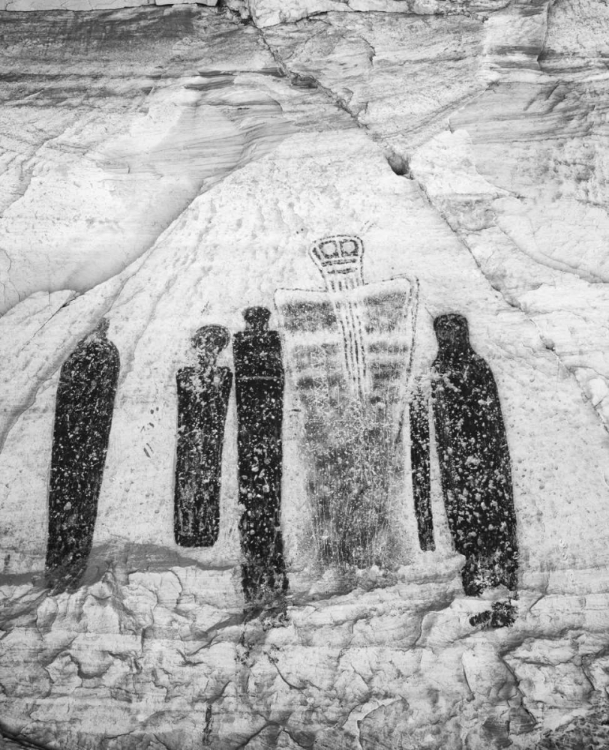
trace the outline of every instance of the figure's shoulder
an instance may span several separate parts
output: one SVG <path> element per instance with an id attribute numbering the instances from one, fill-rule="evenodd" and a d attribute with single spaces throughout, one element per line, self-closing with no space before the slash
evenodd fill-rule
<path id="1" fill-rule="evenodd" d="M 61 370 L 67 374 L 73 373 L 75 374 L 81 371 L 85 371 L 92 367 L 97 367 L 100 358 L 98 347 L 91 343 L 83 340 L 79 342 L 64 362 Z"/>
<path id="2" fill-rule="evenodd" d="M 446 361 L 441 358 L 437 357 L 432 363 L 430 369 L 430 377 L 432 382 L 437 381 L 445 377 L 453 372 L 453 368 L 449 367 L 446 362 Z"/>
<path id="3" fill-rule="evenodd" d="M 104 343 L 104 348 L 105 354 L 108 360 L 111 361 L 114 367 L 120 367 L 120 357 L 118 347 L 112 342 L 107 339 Z"/>
<path id="4" fill-rule="evenodd" d="M 176 374 L 176 378 L 179 383 L 185 383 L 190 382 L 194 379 L 196 371 L 194 367 L 189 366 L 178 369 Z"/>
<path id="5" fill-rule="evenodd" d="M 270 338 L 271 348 L 278 352 L 282 351 L 281 337 L 278 331 L 270 331 L 271 336 Z"/>
<path id="6" fill-rule="evenodd" d="M 119 350 L 117 346 L 113 341 L 107 340 L 106 343 L 108 350 L 112 352 L 117 358 L 119 355 Z"/>
<path id="7" fill-rule="evenodd" d="M 470 364 L 478 373 L 487 375 L 494 379 L 493 375 L 492 370 L 488 362 L 481 356 L 474 351 L 470 360 Z"/>
<path id="8" fill-rule="evenodd" d="M 475 354 L 470 361 L 469 370 L 470 373 L 468 378 L 472 385 L 482 392 L 486 391 L 493 396 L 497 393 L 497 384 L 491 367 L 487 361 L 479 355 Z"/>

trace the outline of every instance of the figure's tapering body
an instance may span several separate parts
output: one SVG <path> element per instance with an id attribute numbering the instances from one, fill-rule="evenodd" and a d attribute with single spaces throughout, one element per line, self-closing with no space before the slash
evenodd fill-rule
<path id="1" fill-rule="evenodd" d="M 199 366 L 179 369 L 177 376 L 178 408 L 178 433 L 174 512 L 174 529 L 176 542 L 184 547 L 211 546 L 217 541 L 219 532 L 220 510 L 221 465 L 225 426 L 229 398 L 232 382 L 232 374 L 227 367 L 216 367 L 217 356 L 228 344 L 229 334 L 226 328 L 210 325 L 199 329 L 193 338 L 193 344 L 198 353 Z"/>
<path id="2" fill-rule="evenodd" d="M 106 337 L 108 321 L 104 318 L 93 333 L 81 341 L 61 368 L 56 405 L 50 477 L 48 539 L 46 562 L 47 577 L 55 585 L 61 585 L 61 581 L 76 583 L 84 570 L 91 548 L 111 426 L 120 365 L 118 350 Z"/>
<path id="3" fill-rule="evenodd" d="M 463 587 L 467 595 L 477 595 L 487 588 L 503 585 L 513 592 L 517 586 L 518 554 L 510 459 L 504 423 L 495 379 L 487 363 L 470 347 L 467 321 L 462 315 L 440 315 L 434 322 L 438 343 L 438 354 L 432 366 L 432 395 L 434 420 L 443 492 L 449 526 L 457 550 L 467 558 L 462 572 Z"/>
<path id="4" fill-rule="evenodd" d="M 248 601 L 286 591 L 288 583 L 286 575 L 280 526 L 282 468 L 282 435 L 284 376 L 281 346 L 278 333 L 267 329 L 270 312 L 265 308 L 256 307 L 245 310 L 246 330 L 235 335 L 234 342 L 238 428 L 239 500 L 245 509 L 240 522 L 241 544 L 244 557 L 243 572 L 244 593 Z"/>

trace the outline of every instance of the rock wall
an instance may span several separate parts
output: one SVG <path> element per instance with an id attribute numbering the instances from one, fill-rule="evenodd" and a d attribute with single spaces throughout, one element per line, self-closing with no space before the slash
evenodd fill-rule
<path id="1" fill-rule="evenodd" d="M 456 749 L 603 747 L 609 679 L 609 580 L 607 575 L 609 379 L 606 282 L 607 10 L 602 3 L 342 3 L 252 2 L 215 9 L 184 5 L 83 12 L 2 13 L 2 106 L 0 196 L 2 402 L 0 410 L 1 694 L 0 729 L 7 746 L 91 750 L 234 748 Z M 282 346 L 283 400 L 280 533 L 289 588 L 252 602 L 243 586 L 244 537 L 243 428 L 233 383 L 221 442 L 218 541 L 209 547 L 176 543 L 175 520 L 179 369 L 202 367 L 191 337 L 203 326 L 223 326 L 232 338 L 212 366 L 236 372 L 233 341 L 246 328 L 243 311 L 265 307 Z M 56 412 L 73 355 L 94 340 L 102 318 L 121 361 L 100 488 L 75 491 L 95 520 L 89 553 L 63 582 L 50 576 L 47 546 L 59 535 L 79 535 L 69 496 L 58 522 L 49 509 L 59 452 Z M 464 460 L 450 471 L 439 440 L 437 319 L 449 313 L 465 316 L 478 368 L 488 367 L 497 389 L 511 487 L 495 490 L 498 475 L 479 465 L 498 421 L 453 450 Z M 498 499 L 515 517 L 518 583 L 480 579 L 480 592 L 463 589 L 469 554 L 454 531 L 454 502 L 478 519 L 470 529 L 474 540 L 497 538 L 488 515 Z M 434 544 L 422 546 L 412 450 L 417 397 L 430 432 L 425 443 Z M 488 377 L 468 394 L 466 413 L 481 419 L 494 408 Z M 74 481 L 91 478 L 91 456 L 81 455 L 71 463 Z M 479 478 L 464 490 L 446 490 L 449 473 Z M 319 434 L 333 428 L 346 432 L 330 452 Z M 310 406 L 309 391 L 320 396 L 322 417 Z M 504 548 L 497 548 L 493 571 L 506 564 Z M 347 562 L 323 551 L 347 547 Z M 340 287 L 339 265 L 354 270 Z M 79 403 L 66 411 L 76 425 Z"/>

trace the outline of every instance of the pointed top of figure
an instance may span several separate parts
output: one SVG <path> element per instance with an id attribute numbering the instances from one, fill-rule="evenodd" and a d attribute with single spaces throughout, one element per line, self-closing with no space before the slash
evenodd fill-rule
<path id="1" fill-rule="evenodd" d="M 94 329 L 80 340 L 79 347 L 86 346 L 91 343 L 98 342 L 107 342 L 107 333 L 109 328 L 110 322 L 107 317 L 102 317 L 99 321 Z"/>
<path id="2" fill-rule="evenodd" d="M 230 338 L 229 332 L 225 327 L 218 325 L 208 325 L 200 328 L 196 331 L 191 340 L 193 346 L 197 352 L 200 365 L 204 369 L 208 369 L 214 367 L 218 356 L 223 349 L 228 345 Z"/>
<path id="3" fill-rule="evenodd" d="M 469 329 L 467 320 L 463 315 L 452 313 L 438 316 L 434 319 L 434 328 L 438 343 L 438 359 L 443 360 L 455 360 L 468 356 L 471 350 L 469 339 Z"/>
<path id="4" fill-rule="evenodd" d="M 102 317 L 99 322 L 94 332 L 100 336 L 106 338 L 110 323 L 107 317 Z"/>
<path id="5" fill-rule="evenodd" d="M 259 333 L 267 330 L 271 312 L 267 308 L 259 306 L 246 308 L 242 313 L 246 323 L 246 330 L 251 330 Z"/>

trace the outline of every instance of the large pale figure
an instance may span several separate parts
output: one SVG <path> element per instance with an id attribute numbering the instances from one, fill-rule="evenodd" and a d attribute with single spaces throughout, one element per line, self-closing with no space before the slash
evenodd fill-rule
<path id="1" fill-rule="evenodd" d="M 354 236 L 335 236 L 322 239 L 314 245 L 310 253 L 325 282 L 325 290 L 278 290 L 276 300 L 286 340 L 287 362 L 304 413 L 301 446 L 307 469 L 307 490 L 312 512 L 313 531 L 319 559 L 325 565 L 343 567 L 365 567 L 375 564 L 383 565 L 393 558 L 397 541 L 394 531 L 396 507 L 403 495 L 403 452 L 401 428 L 407 381 L 411 365 L 417 294 L 416 283 L 403 277 L 366 285 L 363 279 L 363 243 Z"/>

